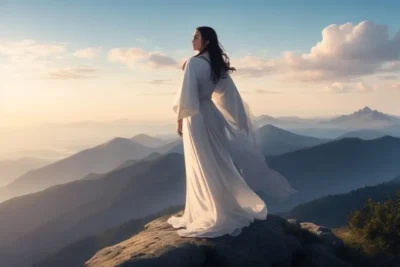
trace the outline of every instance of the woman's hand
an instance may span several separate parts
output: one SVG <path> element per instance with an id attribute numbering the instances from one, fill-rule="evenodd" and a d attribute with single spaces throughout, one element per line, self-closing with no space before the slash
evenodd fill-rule
<path id="1" fill-rule="evenodd" d="M 177 121 L 177 125 L 176 129 L 179 136 L 182 137 L 182 122 L 183 120 L 181 119 Z"/>

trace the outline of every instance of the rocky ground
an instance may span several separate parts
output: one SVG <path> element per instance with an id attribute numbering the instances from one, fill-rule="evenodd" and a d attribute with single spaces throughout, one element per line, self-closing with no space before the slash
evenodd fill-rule
<path id="1" fill-rule="evenodd" d="M 227 266 L 300 267 L 329 267 L 352 266 L 338 257 L 337 253 L 343 246 L 343 242 L 334 235 L 330 229 L 307 222 L 299 222 L 295 220 L 288 220 L 275 215 L 269 215 L 266 221 L 255 221 L 248 227 L 244 228 L 240 235 L 234 237 L 227 235 L 216 238 L 196 238 L 180 237 L 176 232 L 166 221 L 171 215 L 167 215 L 159 218 L 147 224 L 141 232 L 116 245 L 102 249 L 95 254 L 92 258 L 85 263 L 85 267 L 105 267 L 118 266 L 122 267 L 169 266 L 179 267 L 188 266 L 192 267 L 201 266 L 209 267 L 214 266 Z M 182 211 L 176 214 L 181 215 Z"/>

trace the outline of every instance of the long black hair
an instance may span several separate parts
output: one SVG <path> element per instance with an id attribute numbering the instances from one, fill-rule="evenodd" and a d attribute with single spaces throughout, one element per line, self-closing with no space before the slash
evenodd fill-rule
<path id="1" fill-rule="evenodd" d="M 210 27 L 206 26 L 202 26 L 195 29 L 200 32 L 201 35 L 203 48 L 195 57 L 197 57 L 207 51 L 209 54 L 212 71 L 211 74 L 211 79 L 215 85 L 221 77 L 225 78 L 224 74 L 228 71 L 230 74 L 237 69 L 230 66 L 230 62 L 229 58 L 224 51 L 223 46 L 219 43 L 217 35 L 214 29 Z M 181 68 L 184 69 L 186 64 L 186 61 Z M 207 40 L 209 43 L 206 45 Z"/>

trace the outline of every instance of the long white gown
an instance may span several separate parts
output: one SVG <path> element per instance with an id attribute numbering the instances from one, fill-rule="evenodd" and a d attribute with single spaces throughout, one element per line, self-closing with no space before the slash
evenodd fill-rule
<path id="1" fill-rule="evenodd" d="M 249 114 L 248 107 L 243 101 L 229 73 L 216 84 L 211 81 L 211 68 L 209 63 L 210 57 L 206 52 L 201 55 L 206 58 L 192 57 L 187 61 L 184 72 L 182 86 L 176 96 L 173 108 L 177 115 L 177 119 L 183 119 L 183 141 L 186 176 L 186 199 L 184 212 L 181 217 L 171 216 L 167 221 L 175 228 L 183 228 L 176 231 L 180 236 L 191 237 L 205 237 L 212 238 L 227 234 L 235 236 L 241 233 L 241 229 L 250 225 L 255 220 L 265 220 L 267 216 L 267 207 L 264 201 L 256 194 L 255 190 L 265 193 L 270 196 L 285 197 L 294 191 L 284 177 L 267 166 L 265 159 L 257 145 L 253 128 Z"/>

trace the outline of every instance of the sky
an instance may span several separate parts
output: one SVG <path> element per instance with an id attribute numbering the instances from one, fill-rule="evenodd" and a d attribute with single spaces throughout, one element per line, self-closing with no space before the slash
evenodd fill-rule
<path id="1" fill-rule="evenodd" d="M 19 125 L 34 125 L 46 123 L 70 123 L 82 121 L 105 121 L 128 119 L 140 122 L 176 122 L 172 107 L 175 94 L 181 85 L 182 73 L 181 64 L 196 53 L 190 46 L 193 34 L 197 26 L 211 26 L 216 30 L 219 40 L 237 71 L 232 76 L 239 90 L 255 115 L 314 117 L 348 114 L 367 106 L 389 114 L 400 115 L 400 18 L 400 1 L 388 1 L 207 1 L 176 1 L 68 0 L 34 1 L 0 0 L 0 120 L 3 127 Z"/>

